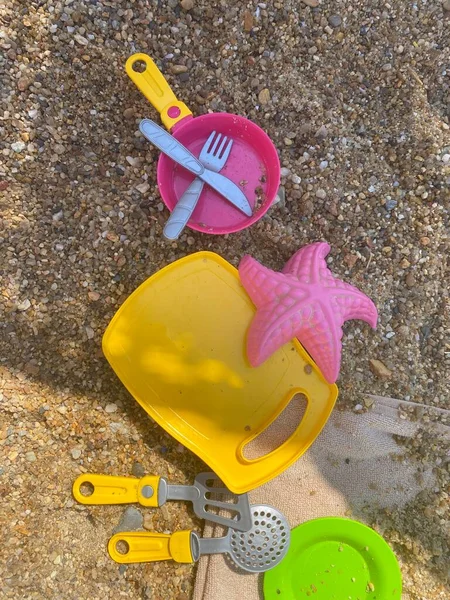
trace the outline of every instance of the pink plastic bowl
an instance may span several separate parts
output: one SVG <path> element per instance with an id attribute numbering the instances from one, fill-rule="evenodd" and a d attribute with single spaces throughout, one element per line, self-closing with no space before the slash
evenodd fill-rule
<path id="1" fill-rule="evenodd" d="M 188 224 L 191 229 L 210 234 L 226 234 L 236 232 L 248 227 L 260 219 L 270 207 L 277 193 L 280 182 L 280 165 L 277 151 L 267 134 L 257 125 L 245 118 L 230 113 L 212 113 L 193 118 L 187 116 L 174 126 L 171 133 L 197 157 L 212 130 L 230 137 L 235 141 L 225 166 L 220 172 L 241 187 L 254 211 L 250 218 L 245 215 L 206 184 Z M 161 154 L 158 164 L 157 176 L 160 192 L 164 202 L 171 212 L 193 179 L 192 175 L 165 155 Z"/>

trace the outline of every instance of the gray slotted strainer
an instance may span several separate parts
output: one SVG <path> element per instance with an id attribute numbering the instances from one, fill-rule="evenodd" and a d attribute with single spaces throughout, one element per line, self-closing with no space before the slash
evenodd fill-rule
<path id="1" fill-rule="evenodd" d="M 290 542 L 290 528 L 285 516 L 276 509 L 268 505 L 251 505 L 252 527 L 248 532 L 241 532 L 230 528 L 225 536 L 221 538 L 197 538 L 199 546 L 198 556 L 208 554 L 227 553 L 238 566 L 247 571 L 255 573 L 267 571 L 281 562 L 288 550 Z"/>

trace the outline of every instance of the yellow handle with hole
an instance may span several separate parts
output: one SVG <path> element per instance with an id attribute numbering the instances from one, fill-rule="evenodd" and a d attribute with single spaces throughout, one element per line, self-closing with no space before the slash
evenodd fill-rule
<path id="1" fill-rule="evenodd" d="M 128 58 L 125 68 L 128 75 L 142 93 L 156 109 L 160 113 L 161 119 L 166 128 L 170 130 L 180 121 L 186 117 L 192 116 L 192 113 L 184 103 L 178 100 L 162 74 L 154 62 L 148 55 L 141 53 L 137 53 Z M 133 67 L 140 63 L 144 68 L 142 72 L 136 71 Z"/>
<path id="2" fill-rule="evenodd" d="M 108 541 L 108 553 L 115 562 L 128 564 L 133 563 L 152 562 L 168 560 L 173 560 L 179 563 L 190 563 L 194 562 L 192 550 L 192 536 L 195 535 L 192 531 L 186 530 L 169 534 L 165 534 L 149 532 L 125 532 L 116 534 Z"/>
<path id="3" fill-rule="evenodd" d="M 75 498 L 79 503 L 87 505 L 102 505 L 136 503 L 137 502 L 146 507 L 160 507 L 158 495 L 161 479 L 159 476 L 145 476 L 140 479 L 131 477 L 127 477 L 92 474 L 87 473 L 78 477 L 73 484 L 73 494 Z M 86 493 L 82 493 L 82 489 L 86 489 Z"/>

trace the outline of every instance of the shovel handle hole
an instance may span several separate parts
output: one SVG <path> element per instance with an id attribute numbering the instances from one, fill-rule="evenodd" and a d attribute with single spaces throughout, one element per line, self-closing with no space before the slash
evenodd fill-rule
<path id="1" fill-rule="evenodd" d="M 146 64 L 143 60 L 135 60 L 137 61 L 133 62 L 132 67 L 133 71 L 140 73 L 146 72 L 145 71 L 147 67 Z"/>
<path id="2" fill-rule="evenodd" d="M 94 492 L 94 486 L 91 482 L 85 481 L 80 486 L 80 492 L 83 496 L 87 497 L 91 496 Z"/>
<path id="3" fill-rule="evenodd" d="M 122 555 L 127 555 L 130 550 L 130 548 L 128 542 L 122 539 L 121 539 L 116 542 L 116 543 L 115 547 L 117 552 Z"/>

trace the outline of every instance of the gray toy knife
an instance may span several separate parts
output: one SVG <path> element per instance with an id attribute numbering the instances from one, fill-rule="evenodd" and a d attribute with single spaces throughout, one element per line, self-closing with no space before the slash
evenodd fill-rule
<path id="1" fill-rule="evenodd" d="M 246 197 L 240 188 L 236 184 L 226 177 L 220 174 L 205 168 L 199 160 L 177 140 L 169 133 L 152 121 L 148 119 L 143 119 L 140 124 L 139 128 L 142 134 L 153 144 L 166 155 L 209 185 L 248 217 L 252 216 L 252 209 Z"/>

